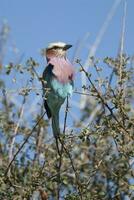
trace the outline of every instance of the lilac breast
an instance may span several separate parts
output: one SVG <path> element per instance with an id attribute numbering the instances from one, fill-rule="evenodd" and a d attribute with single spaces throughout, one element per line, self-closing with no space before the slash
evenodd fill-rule
<path id="1" fill-rule="evenodd" d="M 48 63 L 48 64 L 52 64 L 53 66 L 53 73 L 57 78 L 58 81 L 64 84 L 69 82 L 73 80 L 74 78 L 74 69 L 72 64 L 67 59 L 59 57 L 54 57 L 50 59 Z"/>

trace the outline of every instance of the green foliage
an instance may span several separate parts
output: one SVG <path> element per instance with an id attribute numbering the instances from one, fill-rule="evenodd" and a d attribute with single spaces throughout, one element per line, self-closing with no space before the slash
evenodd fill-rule
<path id="1" fill-rule="evenodd" d="M 25 73 L 29 74 L 27 77 L 27 84 L 29 80 L 29 86 L 19 88 L 18 96 L 22 96 L 21 100 L 22 104 L 21 108 L 16 107 L 7 96 L 9 92 L 5 86 L 7 79 L 1 79 L 2 96 L 0 117 L 1 121 L 0 126 L 1 141 L 0 146 L 0 199 L 28 199 L 32 198 L 35 191 L 39 192 L 40 187 L 48 196 L 57 199 L 61 196 L 67 200 L 75 200 L 84 199 L 84 200 L 101 199 L 120 198 L 123 191 L 131 197 L 132 189 L 132 185 L 129 185 L 128 180 L 132 177 L 133 171 L 130 164 L 132 158 L 134 154 L 133 141 L 133 133 L 134 125 L 133 123 L 134 115 L 132 106 L 133 102 L 133 81 L 132 66 L 127 65 L 131 59 L 122 54 L 123 63 L 121 66 L 121 57 L 115 59 L 111 58 L 104 58 L 104 67 L 99 68 L 100 61 L 95 62 L 94 57 L 94 69 L 99 75 L 95 82 L 92 78 L 92 74 L 85 71 L 80 61 L 77 61 L 81 68 L 80 73 L 84 73 L 88 82 L 85 88 L 83 87 L 84 92 L 89 94 L 86 105 L 81 114 L 81 119 L 73 125 L 79 127 L 79 131 L 66 134 L 60 138 L 61 146 L 63 145 L 63 151 L 61 156 L 57 151 L 55 142 L 52 138 L 50 142 L 46 142 L 49 132 L 48 123 L 44 118 L 38 121 L 43 111 L 42 102 L 40 103 L 38 115 L 32 121 L 29 128 L 26 123 L 20 123 L 19 120 L 23 118 L 22 111 L 29 101 L 31 93 L 37 95 L 36 85 L 38 77 L 39 85 L 41 80 L 36 74 L 35 67 L 39 65 L 31 58 L 27 61 L 25 66 L 20 65 L 25 80 Z M 24 141 L 30 133 L 32 133 L 29 139 L 25 144 L 27 147 L 21 150 L 10 167 L 8 172 L 6 171 L 9 163 L 11 162 L 10 156 L 20 148 L 20 142 L 16 140 L 13 143 L 13 139 L 21 135 Z M 11 66 L 2 71 L 8 78 L 15 70 L 19 78 L 20 66 L 16 66 Z M 100 77 L 100 73 L 104 73 L 106 66 L 110 72 L 111 65 L 114 72 L 111 79 L 111 75 Z M 115 188 L 114 193 L 110 192 L 109 181 L 112 181 Z M 94 110 L 100 104 L 100 109 L 95 112 L 93 120 L 90 122 L 90 115 L 93 114 Z M 82 129 L 82 122 L 88 121 L 89 119 L 90 123 Z M 90 98 L 94 99 L 94 107 L 90 107 Z M 43 163 L 40 162 L 40 157 L 43 157 Z M 62 168 L 59 167 L 59 162 L 61 162 Z M 108 81 L 109 79 L 114 81 L 114 83 Z M 38 93 L 41 97 L 41 89 Z M 38 125 L 33 129 L 34 124 Z M 11 147 L 14 150 L 11 152 Z M 30 85 L 32 79 L 32 86 Z"/>

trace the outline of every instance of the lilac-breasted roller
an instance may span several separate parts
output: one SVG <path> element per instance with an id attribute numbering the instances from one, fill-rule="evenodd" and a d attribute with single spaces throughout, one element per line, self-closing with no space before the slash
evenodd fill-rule
<path id="1" fill-rule="evenodd" d="M 44 84 L 43 82 L 44 100 L 44 104 L 48 118 L 52 118 L 52 127 L 54 136 L 57 138 L 60 133 L 59 120 L 59 112 L 62 104 L 64 103 L 65 99 L 73 93 L 73 89 L 74 85 L 73 81 L 74 77 L 74 69 L 72 65 L 69 61 L 66 56 L 66 53 L 69 48 L 73 46 L 62 42 L 56 42 L 54 43 L 50 43 L 46 49 L 45 53 L 46 55 L 47 65 L 43 73 L 43 78 Z"/>

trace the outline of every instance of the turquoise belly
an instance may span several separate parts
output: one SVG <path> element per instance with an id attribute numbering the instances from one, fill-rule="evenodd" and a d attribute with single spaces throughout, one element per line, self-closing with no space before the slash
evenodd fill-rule
<path id="1" fill-rule="evenodd" d="M 60 97 L 64 99 L 68 96 L 72 95 L 73 91 L 73 84 L 69 83 L 67 83 L 63 84 L 58 81 L 59 80 L 53 79 L 51 83 L 52 85 L 52 87 L 55 93 Z"/>

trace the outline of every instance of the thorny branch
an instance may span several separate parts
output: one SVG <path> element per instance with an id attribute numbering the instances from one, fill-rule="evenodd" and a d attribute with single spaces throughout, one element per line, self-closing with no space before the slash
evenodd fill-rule
<path id="1" fill-rule="evenodd" d="M 103 98 L 93 83 L 88 73 L 87 71 L 86 73 L 86 71 L 78 59 L 77 62 L 80 66 L 81 68 L 81 69 L 85 74 L 87 78 L 97 94 L 99 99 L 101 100 L 102 104 L 103 105 L 108 109 L 110 113 L 113 118 L 118 124 L 122 130 L 124 132 L 128 134 L 130 133 L 126 130 L 126 129 L 117 118 L 114 114 L 113 110 L 107 103 Z"/>
<path id="2" fill-rule="evenodd" d="M 5 176 L 7 176 L 9 170 L 12 164 L 16 158 L 19 153 L 27 142 L 30 137 L 36 128 L 39 124 L 40 122 L 43 118 L 46 113 L 47 112 L 44 112 L 41 117 L 40 117 L 35 125 L 32 129 L 31 131 L 24 141 L 16 152 L 9 164 L 6 170 L 5 171 Z"/>
<path id="3" fill-rule="evenodd" d="M 14 132 L 12 136 L 12 140 L 10 145 L 9 154 L 9 163 L 10 163 L 13 157 L 13 151 L 15 140 L 16 135 L 17 135 L 20 123 L 21 120 L 23 115 L 25 102 L 26 102 L 26 97 L 24 94 L 22 105 L 20 111 L 19 118 L 16 126 Z"/>
<path id="4" fill-rule="evenodd" d="M 64 143 L 59 137 L 60 142 L 63 147 L 64 150 L 68 157 L 70 161 L 70 163 L 75 174 L 77 188 L 78 188 L 79 193 L 81 200 L 83 199 L 82 196 L 81 188 L 78 175 L 76 168 L 75 168 L 73 160 L 71 155 L 67 148 L 66 148 Z"/>

